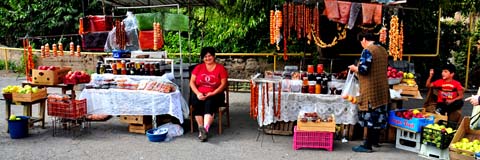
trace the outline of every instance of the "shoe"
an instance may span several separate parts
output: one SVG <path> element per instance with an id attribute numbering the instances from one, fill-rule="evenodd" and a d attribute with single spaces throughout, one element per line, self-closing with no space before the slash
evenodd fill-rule
<path id="1" fill-rule="evenodd" d="M 202 126 L 200 126 L 199 128 L 200 136 L 199 134 L 199 139 L 202 143 L 203 142 L 207 141 L 208 136 L 206 131 L 204 127 Z"/>
<path id="2" fill-rule="evenodd" d="M 372 151 L 371 147 L 370 149 L 363 146 L 364 145 L 358 145 L 360 146 L 356 146 L 352 148 L 352 151 L 357 152 L 371 153 Z"/>

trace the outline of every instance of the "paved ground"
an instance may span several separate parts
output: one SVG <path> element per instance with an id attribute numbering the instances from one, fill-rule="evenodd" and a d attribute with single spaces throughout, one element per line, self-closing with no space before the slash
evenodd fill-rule
<path id="1" fill-rule="evenodd" d="M 148 141 L 145 135 L 128 133 L 127 124 L 120 123 L 116 117 L 106 122 L 93 123 L 86 133 L 78 137 L 65 136 L 52 137 L 52 129 L 50 116 L 47 121 L 47 129 L 41 129 L 37 125 L 31 130 L 29 138 L 14 140 L 10 139 L 9 134 L 5 132 L 5 110 L 1 108 L 0 115 L 0 157 L 5 160 L 16 159 L 114 159 L 188 159 L 303 159 L 339 159 L 343 160 L 356 159 L 423 159 L 414 153 L 396 149 L 393 144 L 384 144 L 379 148 L 375 148 L 375 153 L 355 153 L 351 151 L 351 147 L 360 144 L 359 140 L 346 143 L 335 141 L 333 152 L 314 149 L 301 149 L 296 151 L 292 149 L 292 136 L 280 136 L 260 135 L 260 140 L 256 142 L 257 134 L 257 125 L 255 121 L 249 118 L 249 93 L 231 93 L 231 111 L 232 127 L 225 130 L 224 134 L 218 136 L 215 131 L 213 135 L 206 143 L 197 142 L 196 137 L 197 133 L 188 133 L 169 142 L 157 143 L 152 143 Z M 0 88 L 10 85 L 17 85 L 22 82 L 11 75 L 0 74 Z M 403 104 L 406 108 L 421 107 L 423 101 L 411 100 Z M 22 107 L 13 105 L 13 112 L 19 116 L 22 112 Z M 464 110 L 471 111 L 471 105 L 466 103 Z M 61 92 L 58 90 L 49 90 L 49 92 Z M 39 111 L 34 107 L 34 115 Z M 1 106 L 5 105 L 0 100 Z"/>

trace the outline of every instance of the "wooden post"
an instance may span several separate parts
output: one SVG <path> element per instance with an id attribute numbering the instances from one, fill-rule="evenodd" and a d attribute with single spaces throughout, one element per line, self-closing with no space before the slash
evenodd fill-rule
<path id="1" fill-rule="evenodd" d="M 5 69 L 7 72 L 8 73 L 9 73 L 8 58 L 8 52 L 6 48 L 4 49 L 5 63 Z"/>

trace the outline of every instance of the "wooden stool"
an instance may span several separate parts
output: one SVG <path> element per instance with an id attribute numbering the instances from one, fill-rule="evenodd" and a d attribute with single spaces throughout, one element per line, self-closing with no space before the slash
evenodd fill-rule
<path id="1" fill-rule="evenodd" d="M 19 102 L 20 104 L 24 106 L 23 111 L 23 115 L 25 116 L 29 116 L 30 118 L 29 122 L 29 126 L 33 126 L 33 124 L 37 122 L 41 122 L 41 126 L 43 130 L 45 127 L 45 115 L 46 99 L 48 98 L 43 98 L 32 102 Z M 5 100 L 6 104 L 6 119 L 8 120 L 11 114 L 11 105 L 16 103 L 10 100 Z M 39 117 L 32 117 L 32 105 L 39 103 Z M 8 121 L 7 123 L 7 133 L 9 133 L 8 127 Z"/>

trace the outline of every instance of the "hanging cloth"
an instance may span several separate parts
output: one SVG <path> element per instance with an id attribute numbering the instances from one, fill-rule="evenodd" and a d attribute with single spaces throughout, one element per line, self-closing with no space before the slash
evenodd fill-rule
<path id="1" fill-rule="evenodd" d="M 382 6 L 381 4 L 377 4 L 375 9 L 374 18 L 374 23 L 378 25 L 381 24 L 382 24 Z"/>
<path id="2" fill-rule="evenodd" d="M 340 17 L 339 13 L 337 0 L 326 0 L 324 1 L 325 5 L 325 10 L 324 14 L 327 15 L 328 19 L 332 21 L 338 21 Z"/>
<path id="3" fill-rule="evenodd" d="M 362 7 L 361 3 L 356 3 L 354 1 L 351 5 L 349 18 L 348 23 L 348 29 L 353 29 L 354 26 L 359 13 Z"/>
<path id="4" fill-rule="evenodd" d="M 363 24 L 372 24 L 373 20 L 373 17 L 375 13 L 376 8 L 376 4 L 362 3 L 362 8 Z"/>
<path id="5" fill-rule="evenodd" d="M 353 3 L 349 2 L 343 1 L 338 1 L 338 5 L 340 18 L 339 22 L 343 24 L 347 24 L 349 20 L 351 5 Z"/>

